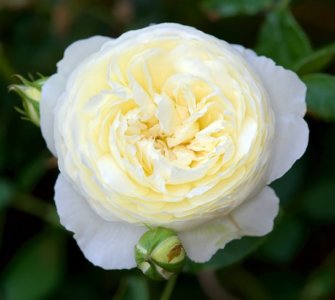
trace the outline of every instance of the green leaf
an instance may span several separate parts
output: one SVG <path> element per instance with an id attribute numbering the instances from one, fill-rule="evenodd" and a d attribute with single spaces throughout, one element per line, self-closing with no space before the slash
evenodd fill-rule
<path id="1" fill-rule="evenodd" d="M 297 61 L 312 53 L 312 49 L 309 41 L 306 35 L 291 13 L 287 10 L 278 10 L 269 13 L 266 17 L 265 21 L 261 29 L 256 49 L 259 54 L 271 57 L 274 61 L 283 66 L 288 68 L 293 67 Z"/>
<path id="2" fill-rule="evenodd" d="M 252 0 L 254 1 L 246 0 L 224 0 L 226 1 L 218 0 L 204 0 L 203 3 L 205 9 L 207 10 L 214 11 L 223 16 L 229 17 L 239 15 L 253 15 L 258 13 L 269 8 L 273 4 L 273 0 Z"/>
<path id="3" fill-rule="evenodd" d="M 308 112 L 314 116 L 321 119 L 325 121 L 335 121 L 335 76 L 330 75 L 326 74 L 319 73 L 317 74 L 312 74 L 301 77 L 307 86 L 307 100 Z"/>
<path id="4" fill-rule="evenodd" d="M 305 195 L 303 199 L 303 206 L 302 208 L 304 212 L 309 218 L 317 221 L 328 222 L 333 223 L 335 219 L 335 178 L 328 178 L 314 185 L 314 186 L 307 190 Z"/>
<path id="5" fill-rule="evenodd" d="M 301 75 L 318 72 L 322 70 L 331 62 L 335 55 L 335 43 L 333 43 L 323 48 L 319 49 L 316 51 L 305 57 L 304 57 L 295 64 L 293 68 L 295 71 Z"/>
<path id="6" fill-rule="evenodd" d="M 196 272 L 203 269 L 210 269 L 214 270 L 226 267 L 238 262 L 244 258 L 258 248 L 263 242 L 265 238 L 251 237 L 244 237 L 239 240 L 235 240 L 227 244 L 224 249 L 220 250 L 213 256 L 211 260 L 207 262 L 202 264 L 196 263 L 190 261 L 186 262 L 185 271 L 190 272 Z"/>
<path id="7" fill-rule="evenodd" d="M 53 291 L 63 276 L 63 263 L 62 259 L 63 249 L 63 245 L 61 237 L 52 232 L 48 232 L 38 236 L 23 246 L 9 264 L 2 275 L 4 277 L 2 281 L 2 289 L 7 300 L 30 300 L 43 299 Z"/>

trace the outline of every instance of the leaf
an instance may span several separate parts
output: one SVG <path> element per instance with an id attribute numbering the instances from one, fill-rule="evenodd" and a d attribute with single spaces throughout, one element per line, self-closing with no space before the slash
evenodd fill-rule
<path id="1" fill-rule="evenodd" d="M 63 275 L 62 252 L 63 244 L 60 238 L 52 232 L 47 232 L 36 237 L 23 246 L 9 264 L 2 275 L 4 277 L 2 281 L 2 287 L 6 300 L 19 300 L 23 299 L 28 300 L 35 300 L 44 298 L 52 292 L 59 282 Z"/>
<path id="2" fill-rule="evenodd" d="M 335 43 L 333 43 L 329 45 L 316 51 L 305 57 L 304 57 L 295 64 L 293 68 L 295 71 L 301 75 L 318 72 L 322 70 L 331 62 L 335 55 Z"/>
<path id="3" fill-rule="evenodd" d="M 302 77 L 303 80 L 307 86 L 307 100 L 308 112 L 314 116 L 319 118 L 325 121 L 335 121 L 335 76 L 319 73 L 307 75 Z"/>
<path id="4" fill-rule="evenodd" d="M 203 3 L 205 9 L 210 11 L 214 11 L 220 15 L 228 17 L 239 15 L 253 15 L 258 13 L 268 8 L 273 4 L 273 0 L 252 0 L 254 1 L 246 0 L 227 0 L 223 1 L 219 0 L 204 0 Z"/>
<path id="5" fill-rule="evenodd" d="M 306 193 L 303 199 L 303 206 L 302 208 L 305 214 L 311 219 L 318 221 L 328 222 L 333 223 L 335 219 L 335 178 L 328 178 L 318 183 L 306 191 Z"/>
<path id="6" fill-rule="evenodd" d="M 293 67 L 296 62 L 309 55 L 313 52 L 308 38 L 291 13 L 287 10 L 278 10 L 271 12 L 267 15 L 264 23 L 261 29 L 256 49 L 258 53 L 272 58 L 277 63 L 285 67 Z"/>
<path id="7" fill-rule="evenodd" d="M 227 244 L 224 249 L 220 250 L 213 256 L 211 260 L 207 262 L 202 264 L 196 263 L 190 261 L 186 262 L 185 271 L 190 272 L 196 272 L 203 269 L 210 269 L 214 270 L 226 267 L 238 262 L 244 258 L 255 250 L 261 245 L 265 238 L 253 237 L 244 237 L 239 240 L 235 240 Z"/>

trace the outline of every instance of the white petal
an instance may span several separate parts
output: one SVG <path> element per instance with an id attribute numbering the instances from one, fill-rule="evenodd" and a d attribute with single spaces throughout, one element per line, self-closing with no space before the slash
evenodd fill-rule
<path id="1" fill-rule="evenodd" d="M 308 125 L 300 116 L 292 115 L 285 115 L 276 118 L 275 135 L 273 143 L 273 151 L 268 171 L 268 183 L 280 177 L 288 171 L 295 162 L 298 159 L 302 156 L 306 149 L 308 144 L 309 132 Z"/>
<path id="2" fill-rule="evenodd" d="M 105 43 L 112 40 L 111 38 L 102 36 L 94 36 L 89 38 L 77 41 L 68 46 L 64 53 L 63 59 L 57 63 L 58 72 L 63 74 L 67 76 L 87 57 L 93 53 L 97 52 L 102 46 Z"/>
<path id="3" fill-rule="evenodd" d="M 60 173 L 55 186 L 55 198 L 57 210 L 62 224 L 70 231 L 74 232 L 74 237 L 86 258 L 95 265 L 107 269 L 128 269 L 136 266 L 134 255 L 134 248 L 141 235 L 147 230 L 145 227 L 137 226 L 121 222 L 109 222 L 103 219 L 90 208 L 85 199 L 78 194 L 64 178 Z"/>
<path id="4" fill-rule="evenodd" d="M 273 146 L 273 154 L 269 161 L 273 161 L 269 169 L 268 182 L 269 183 L 285 174 L 292 166 L 296 160 L 302 156 L 306 149 L 308 142 L 308 127 L 306 123 L 302 118 L 306 111 L 306 87 L 295 73 L 276 65 L 271 59 L 261 56 L 257 56 L 253 51 L 246 49 L 238 45 L 233 46 L 238 50 L 251 65 L 262 81 L 269 95 L 272 107 L 274 111 L 276 120 L 275 129 L 275 140 Z"/>
<path id="5" fill-rule="evenodd" d="M 200 226 L 189 231 L 181 232 L 179 236 L 187 254 L 190 259 L 196 262 L 200 262 L 200 263 L 208 261 L 218 250 L 224 248 L 227 243 L 234 239 L 239 238 L 242 236 L 237 227 L 226 217 L 222 217 L 221 219 L 217 219 L 209 222 Z"/>
<path id="6" fill-rule="evenodd" d="M 197 262 L 203 262 L 207 261 L 220 249 L 224 248 L 227 243 L 234 239 L 237 239 L 245 235 L 256 236 L 261 236 L 266 234 L 272 230 L 273 225 L 273 221 L 278 212 L 279 206 L 279 201 L 272 188 L 266 187 L 255 197 L 247 201 L 237 208 L 229 215 L 209 222 L 189 231 L 181 232 L 179 236 L 190 259 Z"/>
<path id="7" fill-rule="evenodd" d="M 273 223 L 274 219 L 278 213 L 279 207 L 279 200 L 274 191 L 269 187 L 265 187 L 259 194 L 252 199 L 248 200 L 244 203 L 235 209 L 231 214 L 231 218 L 236 224 L 240 229 L 243 233 L 243 235 L 256 236 L 262 236 L 270 232 L 273 227 Z"/>
<path id="8" fill-rule="evenodd" d="M 66 81 L 69 75 L 81 61 L 91 54 L 99 50 L 105 42 L 113 40 L 110 38 L 99 36 L 95 36 L 87 39 L 78 41 L 70 45 L 65 51 L 63 59 L 57 64 L 58 68 L 58 72 L 50 77 L 43 86 L 42 91 L 42 95 L 40 105 L 40 121 L 42 134 L 50 151 L 51 151 L 53 155 L 57 156 L 54 142 L 54 135 L 53 131 L 54 125 L 54 120 L 53 111 L 58 99 L 65 89 Z"/>
<path id="9" fill-rule="evenodd" d="M 293 113 L 302 116 L 306 113 L 306 104 L 305 100 L 306 92 L 306 86 L 295 73 L 280 66 L 276 65 L 274 61 L 269 58 L 263 56 L 259 56 L 253 51 L 245 48 L 239 45 L 234 45 L 235 49 L 237 49 L 250 64 L 257 73 L 264 85 L 270 97 L 272 106 L 276 114 L 279 113 Z"/>
<path id="10" fill-rule="evenodd" d="M 54 156 L 57 156 L 54 141 L 54 131 L 53 133 L 54 125 L 54 121 L 53 110 L 57 102 L 57 100 L 62 93 L 65 87 L 65 77 L 60 74 L 55 74 L 50 77 L 43 86 L 41 99 L 40 106 L 40 124 L 42 135 L 46 142 L 48 148 Z"/>

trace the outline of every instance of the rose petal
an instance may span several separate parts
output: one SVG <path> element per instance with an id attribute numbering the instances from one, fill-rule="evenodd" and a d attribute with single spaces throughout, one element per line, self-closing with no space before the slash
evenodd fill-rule
<path id="1" fill-rule="evenodd" d="M 309 132 L 308 125 L 300 116 L 287 114 L 276 119 L 275 137 L 273 143 L 273 152 L 269 162 L 268 175 L 268 183 L 270 183 L 274 180 L 280 177 L 288 171 L 295 162 L 298 159 L 302 156 L 306 149 L 308 144 Z"/>
<path id="2" fill-rule="evenodd" d="M 103 44 L 114 39 L 102 36 L 94 36 L 89 38 L 77 41 L 73 43 L 69 46 L 65 50 L 63 59 L 58 62 L 57 65 L 58 72 L 64 74 L 62 75 L 68 76 L 77 66 L 80 63 L 87 57 L 93 53 L 97 52 L 101 48 Z"/>
<path id="3" fill-rule="evenodd" d="M 49 78 L 43 86 L 40 107 L 40 123 L 42 134 L 46 142 L 47 146 L 53 155 L 57 156 L 56 149 L 55 149 L 53 132 L 54 122 L 53 110 L 56 104 L 58 99 L 65 89 L 66 80 L 69 75 L 81 61 L 91 54 L 99 50 L 104 43 L 111 40 L 111 38 L 100 36 L 95 36 L 87 39 L 78 41 L 70 45 L 66 50 L 63 59 L 57 64 L 58 68 L 58 72 Z"/>
<path id="4" fill-rule="evenodd" d="M 193 261 L 200 262 L 204 262 L 208 260 L 215 254 L 218 249 L 224 248 L 227 243 L 234 239 L 237 239 L 244 235 L 257 236 L 261 236 L 266 234 L 272 230 L 273 225 L 273 221 L 278 212 L 279 206 L 279 200 L 271 188 L 266 187 L 255 197 L 249 200 L 237 208 L 229 215 L 225 217 L 211 221 L 192 230 L 180 233 L 179 235 L 183 243 L 185 249 L 188 255 Z"/>
<path id="5" fill-rule="evenodd" d="M 261 236 L 265 235 L 271 231 L 273 227 L 273 223 L 274 219 L 278 213 L 279 209 L 279 200 L 274 191 L 269 187 L 265 187 L 259 194 L 252 199 L 248 200 L 234 210 L 231 214 L 231 220 L 240 228 L 244 235 L 255 236 Z"/>
<path id="6" fill-rule="evenodd" d="M 65 76 L 56 73 L 50 77 L 43 86 L 41 99 L 40 106 L 40 124 L 42 135 L 46 142 L 48 148 L 54 156 L 57 156 L 56 150 L 54 142 L 54 135 L 53 131 L 54 127 L 54 121 L 53 110 L 56 104 L 57 100 L 63 91 L 65 86 Z"/>
<path id="7" fill-rule="evenodd" d="M 271 163 L 269 168 L 268 183 L 280 177 L 288 171 L 297 159 L 299 159 L 305 151 L 308 143 L 308 127 L 306 123 L 302 118 L 306 111 L 306 87 L 295 73 L 275 64 L 271 59 L 261 56 L 257 56 L 256 53 L 239 45 L 233 46 L 239 51 L 255 70 L 262 81 L 269 95 L 272 107 L 274 111 L 276 121 L 273 148 L 273 154 L 270 159 Z"/>
<path id="8" fill-rule="evenodd" d="M 142 234 L 146 231 L 145 227 L 119 222 L 110 222 L 106 221 L 99 216 L 90 208 L 85 199 L 80 196 L 71 186 L 60 173 L 55 186 L 55 200 L 58 213 L 62 224 L 68 230 L 74 232 L 74 237 L 86 258 L 95 265 L 107 269 L 127 269 L 136 267 L 134 255 L 134 247 Z"/>
<path id="9" fill-rule="evenodd" d="M 235 47 L 251 65 L 257 73 L 265 86 L 270 96 L 275 113 L 295 113 L 301 116 L 304 116 L 306 109 L 306 104 L 305 100 L 306 92 L 306 86 L 299 78 L 297 74 L 280 66 L 276 65 L 272 59 L 262 56 L 258 56 L 254 51 L 245 48 L 237 44 Z"/>
<path id="10" fill-rule="evenodd" d="M 191 230 L 180 233 L 179 236 L 187 254 L 190 259 L 196 262 L 202 263 L 207 261 L 216 253 L 218 249 L 224 248 L 227 243 L 234 239 L 242 237 L 238 229 L 226 216 L 221 219 L 216 219 L 198 227 Z"/>

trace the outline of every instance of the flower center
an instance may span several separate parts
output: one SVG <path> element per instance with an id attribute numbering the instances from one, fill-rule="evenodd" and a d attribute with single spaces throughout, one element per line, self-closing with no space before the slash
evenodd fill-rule
<path id="1" fill-rule="evenodd" d="M 136 156 L 146 175 L 151 176 L 154 170 L 153 160 L 157 157 L 163 158 L 174 166 L 185 169 L 195 168 L 212 157 L 227 152 L 231 146 L 225 130 L 230 128 L 224 124 L 228 121 L 229 117 L 225 112 L 220 113 L 217 109 L 212 108 L 216 102 L 223 102 L 219 95 L 213 91 L 213 88 L 206 86 L 206 82 L 199 80 L 201 79 L 179 75 L 168 79 L 169 91 L 163 90 L 161 94 L 154 94 L 152 97 L 153 109 L 148 109 L 145 107 L 138 106 L 129 110 L 124 116 L 126 126 L 125 135 L 128 143 L 133 144 L 137 149 Z M 153 151 L 146 151 L 143 149 L 150 149 Z M 143 88 L 146 93 L 149 93 Z"/>

